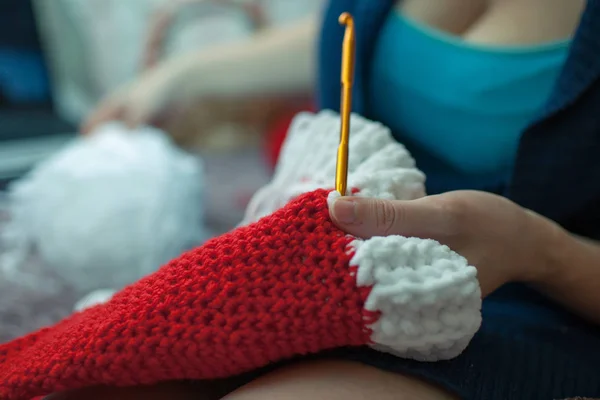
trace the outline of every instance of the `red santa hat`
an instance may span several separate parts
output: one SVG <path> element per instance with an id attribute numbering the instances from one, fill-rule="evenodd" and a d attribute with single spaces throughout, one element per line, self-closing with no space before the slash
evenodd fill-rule
<path id="1" fill-rule="evenodd" d="M 218 237 L 170 262 L 155 273 L 124 289 L 107 302 L 77 313 L 56 325 L 0 346 L 0 398 L 9 400 L 26 399 L 61 391 L 99 385 L 130 386 L 186 379 L 202 380 L 229 377 L 285 359 L 338 347 L 367 345 L 403 357 L 431 361 L 455 357 L 465 348 L 480 325 L 480 292 L 475 269 L 462 257 L 435 241 L 393 236 L 360 240 L 337 229 L 329 218 L 327 202 L 333 198 L 331 190 L 315 189 L 301 195 L 272 213 L 222 236 Z M 406 157 L 406 153 L 382 151 L 392 143 L 391 138 L 371 147 L 371 154 L 352 166 L 351 171 L 357 194 L 380 195 L 374 188 L 388 188 L 387 193 L 408 193 L 390 183 L 374 182 L 383 176 L 397 183 L 405 182 L 409 167 L 392 165 L 387 173 L 369 175 L 364 165 L 376 165 L 371 156 L 377 153 Z M 294 192 L 293 185 L 316 185 L 314 175 L 304 174 L 277 198 L 283 201 Z M 319 134 L 318 126 L 330 124 L 334 115 L 301 116 L 314 126 L 311 135 Z M 362 124 L 373 132 L 373 123 L 361 120 Z M 263 203 L 258 209 L 266 211 L 268 207 Z M 375 130 L 386 132 L 382 126 Z"/>

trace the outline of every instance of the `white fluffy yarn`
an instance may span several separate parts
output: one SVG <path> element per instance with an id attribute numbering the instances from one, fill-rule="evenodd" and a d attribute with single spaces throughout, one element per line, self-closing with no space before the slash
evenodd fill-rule
<path id="1" fill-rule="evenodd" d="M 24 178 L 11 186 L 8 193 L 10 221 L 2 239 L 4 251 L 0 256 L 0 272 L 5 278 L 19 276 L 19 267 L 34 248 L 46 266 L 80 294 L 105 287 L 120 288 L 154 271 L 164 263 L 188 248 L 196 245 L 206 238 L 203 222 L 203 167 L 200 159 L 177 148 L 162 131 L 148 127 L 131 131 L 119 123 L 110 123 L 101 127 L 90 137 L 77 139 L 50 159 L 42 163 Z"/>

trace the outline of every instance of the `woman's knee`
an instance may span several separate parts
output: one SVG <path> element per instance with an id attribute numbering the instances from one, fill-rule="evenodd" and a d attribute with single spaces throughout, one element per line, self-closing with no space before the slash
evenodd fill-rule
<path id="1" fill-rule="evenodd" d="M 458 398 L 434 386 L 414 378 L 382 371 L 362 364 L 340 361 L 321 361 L 316 362 L 300 364 L 279 370 L 254 381 L 225 397 L 224 400 L 264 400 L 275 399 L 298 400 L 362 400 L 366 399 L 389 400 L 454 400 Z"/>

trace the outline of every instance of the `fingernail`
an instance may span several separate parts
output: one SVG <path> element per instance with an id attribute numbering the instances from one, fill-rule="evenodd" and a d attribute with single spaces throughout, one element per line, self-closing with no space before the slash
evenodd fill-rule
<path id="1" fill-rule="evenodd" d="M 356 220 L 356 204 L 354 201 L 341 198 L 335 201 L 333 205 L 333 209 L 332 211 L 334 219 L 341 223 L 346 224 L 353 224 Z"/>

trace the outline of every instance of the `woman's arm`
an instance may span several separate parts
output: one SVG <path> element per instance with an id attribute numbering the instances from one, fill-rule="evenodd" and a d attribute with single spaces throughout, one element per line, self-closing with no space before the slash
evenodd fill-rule
<path id="1" fill-rule="evenodd" d="M 576 313 L 600 325 L 600 243 L 595 242 L 588 239 L 578 237 L 561 230 L 555 236 L 553 240 L 548 243 L 548 253 L 547 270 L 534 285 L 542 292 Z"/>
<path id="2" fill-rule="evenodd" d="M 194 52 L 168 60 L 145 73 L 139 78 L 106 97 L 87 119 L 81 128 L 84 134 L 92 132 L 97 126 L 112 120 L 122 120 L 131 128 L 153 121 L 173 105 L 184 106 L 197 99 L 233 97 L 240 99 L 255 95 L 279 95 L 311 93 L 314 81 L 315 44 L 318 27 L 318 16 L 314 15 L 295 24 L 281 28 L 268 28 L 248 39 L 214 48 L 209 51 Z M 203 130 L 199 129 L 197 134 L 202 134 Z"/>
<path id="3" fill-rule="evenodd" d="M 315 78 L 315 46 L 318 24 L 316 15 L 284 28 L 269 28 L 248 39 L 208 51 L 186 55 L 168 62 L 165 68 L 170 70 L 186 97 L 211 96 L 243 96 L 257 94 L 266 94 L 311 91 Z"/>

